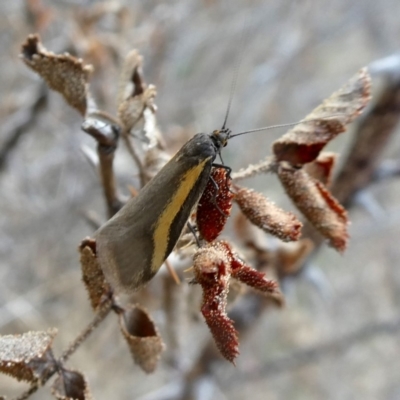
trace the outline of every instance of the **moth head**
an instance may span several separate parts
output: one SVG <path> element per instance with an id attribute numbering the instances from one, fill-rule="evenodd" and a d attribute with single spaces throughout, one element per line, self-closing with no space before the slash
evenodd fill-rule
<path id="1" fill-rule="evenodd" d="M 211 135 L 210 135 L 213 142 L 217 149 L 219 149 L 226 146 L 228 142 L 231 135 L 231 130 L 228 128 L 223 128 L 219 130 L 214 130 Z"/>

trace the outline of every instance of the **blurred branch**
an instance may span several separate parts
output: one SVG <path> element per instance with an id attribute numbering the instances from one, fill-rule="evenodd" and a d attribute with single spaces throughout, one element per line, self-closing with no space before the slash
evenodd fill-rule
<path id="1" fill-rule="evenodd" d="M 254 370 L 241 374 L 240 380 L 235 380 L 234 384 L 239 384 L 242 380 L 247 382 L 263 378 L 267 375 L 274 375 L 301 367 L 302 366 L 322 359 L 328 356 L 333 355 L 347 351 L 353 346 L 361 342 L 370 340 L 379 335 L 397 335 L 400 329 L 400 317 L 392 320 L 381 322 L 374 322 L 366 325 L 357 330 L 342 337 L 331 341 L 295 351 L 287 355 L 268 362 Z"/>
<path id="2" fill-rule="evenodd" d="M 6 138 L 3 145 L 0 149 L 0 171 L 4 169 L 10 153 L 17 145 L 22 135 L 29 131 L 36 122 L 41 112 L 45 107 L 47 99 L 47 90 L 45 84 L 40 84 L 31 100 L 6 120 L 2 127 L 2 131 L 1 136 Z"/>

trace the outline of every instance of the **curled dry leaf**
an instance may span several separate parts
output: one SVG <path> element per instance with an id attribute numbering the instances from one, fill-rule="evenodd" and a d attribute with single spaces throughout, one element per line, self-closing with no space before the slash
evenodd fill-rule
<path id="1" fill-rule="evenodd" d="M 53 340 L 57 333 L 57 329 L 51 329 L 47 331 L 28 332 L 21 335 L 10 335 L 0 336 L 0 372 L 11 375 L 18 380 L 33 382 L 41 381 L 43 376 L 55 367 L 55 362 L 51 352 L 51 347 Z"/>
<path id="2" fill-rule="evenodd" d="M 280 208 L 261 194 L 249 189 L 236 186 L 236 191 L 235 200 L 238 205 L 245 216 L 255 225 L 266 232 L 275 236 L 286 242 L 298 240 L 301 234 L 302 223 L 297 218 L 294 214 L 285 211 Z"/>
<path id="3" fill-rule="evenodd" d="M 337 154 L 330 152 L 323 152 L 313 161 L 309 163 L 304 166 L 305 171 L 313 178 L 323 183 L 326 187 L 330 187 L 332 179 L 333 170 L 337 159 Z"/>
<path id="4" fill-rule="evenodd" d="M 335 92 L 301 122 L 275 142 L 273 145 L 273 151 L 278 161 L 287 161 L 293 165 L 301 165 L 313 161 L 327 143 L 338 135 L 346 130 L 346 125 L 353 121 L 363 110 L 371 98 L 370 77 L 366 68 L 363 68 L 345 84 L 342 88 Z"/>
<path id="5" fill-rule="evenodd" d="M 52 393 L 57 399 L 62 400 L 91 400 L 92 398 L 85 376 L 81 373 L 77 371 L 62 369 L 54 382 L 52 386 Z"/>
<path id="6" fill-rule="evenodd" d="M 137 50 L 132 50 L 126 57 L 121 72 L 119 85 L 118 106 L 118 116 L 123 125 L 126 132 L 129 132 L 142 116 L 146 108 L 148 108 L 155 112 L 154 99 L 156 95 L 156 88 L 152 85 L 147 86 L 143 78 L 141 70 L 143 59 Z"/>
<path id="7" fill-rule="evenodd" d="M 223 229 L 229 216 L 231 211 L 233 194 L 231 191 L 231 180 L 228 176 L 227 170 L 223 168 L 213 168 L 210 177 L 197 206 L 196 220 L 198 229 L 201 235 L 206 241 L 211 242 L 217 238 Z"/>
<path id="8" fill-rule="evenodd" d="M 224 241 L 213 242 L 199 249 L 194 256 L 194 270 L 195 278 L 193 282 L 201 285 L 203 292 L 203 297 L 201 311 L 219 349 L 222 355 L 229 361 L 233 363 L 239 353 L 238 346 L 239 345 L 237 332 L 233 325 L 233 321 L 226 315 L 227 297 L 229 289 L 230 279 L 232 277 L 239 281 L 256 290 L 265 294 L 279 304 L 282 304 L 283 299 L 278 289 L 278 285 L 273 281 L 267 280 L 263 274 L 246 265 L 232 249 L 228 242 Z"/>
<path id="9" fill-rule="evenodd" d="M 82 271 L 82 278 L 89 296 L 92 308 L 96 310 L 101 303 L 106 293 L 110 291 L 110 289 L 106 281 L 100 266 L 96 257 L 96 243 L 95 239 L 89 238 L 85 238 L 81 243 L 79 247 L 81 267 Z"/>
<path id="10" fill-rule="evenodd" d="M 138 305 L 135 305 L 130 308 L 121 311 L 119 321 L 122 332 L 128 344 L 129 348 L 134 360 L 146 373 L 150 373 L 154 372 L 161 355 L 164 350 L 165 346 L 153 321 L 146 310 L 142 307 Z"/>
<path id="11" fill-rule="evenodd" d="M 210 330 L 217 346 L 222 355 L 229 361 L 233 363 L 239 352 L 239 344 L 237 332 L 233 325 L 233 321 L 226 315 L 227 296 L 229 289 L 229 281 L 231 273 L 229 254 L 223 242 L 214 243 L 199 249 L 194 256 L 194 266 L 195 282 L 201 285 L 203 292 L 201 311 Z"/>
<path id="12" fill-rule="evenodd" d="M 281 278 L 286 276 L 295 275 L 300 269 L 314 248 L 314 244 L 312 240 L 308 238 L 304 238 L 296 242 L 281 244 L 276 250 L 274 256 L 271 261 L 273 267 L 276 271 L 277 275 Z"/>
<path id="13" fill-rule="evenodd" d="M 348 234 L 347 230 L 348 220 L 346 211 L 320 182 L 312 178 L 302 169 L 297 169 L 291 166 L 287 163 L 281 163 L 278 169 L 278 176 L 288 195 L 297 207 L 309 221 L 323 236 L 329 240 L 330 245 L 340 252 L 342 252 L 346 249 L 348 238 Z"/>
<path id="14" fill-rule="evenodd" d="M 93 69 L 91 65 L 84 65 L 82 60 L 74 57 L 68 54 L 57 55 L 51 52 L 47 51 L 41 43 L 38 35 L 29 35 L 22 47 L 22 52 L 21 56 L 26 65 L 39 74 L 46 82 L 50 88 L 61 93 L 69 105 L 75 108 L 84 116 L 86 112 L 89 94 L 88 93 L 88 81 Z"/>

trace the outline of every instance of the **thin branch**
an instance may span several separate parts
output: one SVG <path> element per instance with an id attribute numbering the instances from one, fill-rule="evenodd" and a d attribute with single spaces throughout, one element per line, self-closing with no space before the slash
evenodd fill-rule
<path id="1" fill-rule="evenodd" d="M 252 164 L 245 168 L 240 170 L 239 171 L 232 174 L 232 178 L 234 181 L 238 181 L 244 179 L 252 177 L 261 173 L 267 173 L 272 172 L 276 164 L 273 157 L 267 157 L 265 160 L 253 165 Z"/>
<path id="2" fill-rule="evenodd" d="M 329 355 L 335 355 L 347 351 L 352 347 L 361 342 L 370 340 L 379 335 L 391 335 L 398 334 L 400 327 L 400 318 L 387 321 L 370 323 L 353 332 L 347 334 L 340 338 L 331 341 L 295 351 L 287 355 L 268 362 L 261 366 L 257 367 L 256 371 L 247 372 L 241 375 L 240 380 L 233 383 L 239 383 L 242 379 L 247 382 L 263 378 L 267 375 L 274 375 L 301 367 L 305 365 L 319 360 L 325 358 Z"/>
<path id="3" fill-rule="evenodd" d="M 6 138 L 2 147 L 0 150 L 0 171 L 4 169 L 10 153 L 17 145 L 22 136 L 36 123 L 40 115 L 40 111 L 43 110 L 47 100 L 47 94 L 48 92 L 45 84 L 41 84 L 38 88 L 35 95 L 29 104 L 20 109 L 16 112 L 3 123 L 1 136 Z"/>
<path id="4" fill-rule="evenodd" d="M 62 354 L 56 363 L 61 364 L 65 363 L 69 358 L 80 346 L 100 324 L 107 316 L 112 309 L 113 303 L 111 299 L 106 300 L 102 306 L 97 313 L 94 318 L 80 334 L 76 338 L 68 347 Z M 16 400 L 25 400 L 38 390 L 42 386 L 56 373 L 57 369 L 55 368 L 47 372 L 40 381 L 33 384 L 28 390 L 24 392 L 19 396 L 13 399 Z"/>
<path id="5" fill-rule="evenodd" d="M 118 125 L 115 125 L 112 120 L 101 113 L 91 113 L 85 120 L 82 126 L 82 130 L 94 137 L 97 142 L 97 149 L 99 160 L 100 173 L 104 194 L 106 200 L 109 219 L 122 207 L 123 203 L 120 199 L 117 192 L 117 187 L 113 167 L 113 163 L 119 135 L 119 129 Z"/>

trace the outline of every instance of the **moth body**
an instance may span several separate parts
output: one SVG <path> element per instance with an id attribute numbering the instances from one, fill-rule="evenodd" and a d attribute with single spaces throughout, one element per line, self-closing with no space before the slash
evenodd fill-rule
<path id="1" fill-rule="evenodd" d="M 209 179 L 212 165 L 221 148 L 226 145 L 230 132 L 229 130 L 215 131 L 210 135 L 202 133 L 197 134 L 185 144 L 151 181 L 144 186 L 137 196 L 128 201 L 123 208 L 95 232 L 97 258 L 108 282 L 115 291 L 132 292 L 147 283 L 157 272 L 165 260 L 173 250 L 189 217 L 192 210 L 200 198 Z"/>

